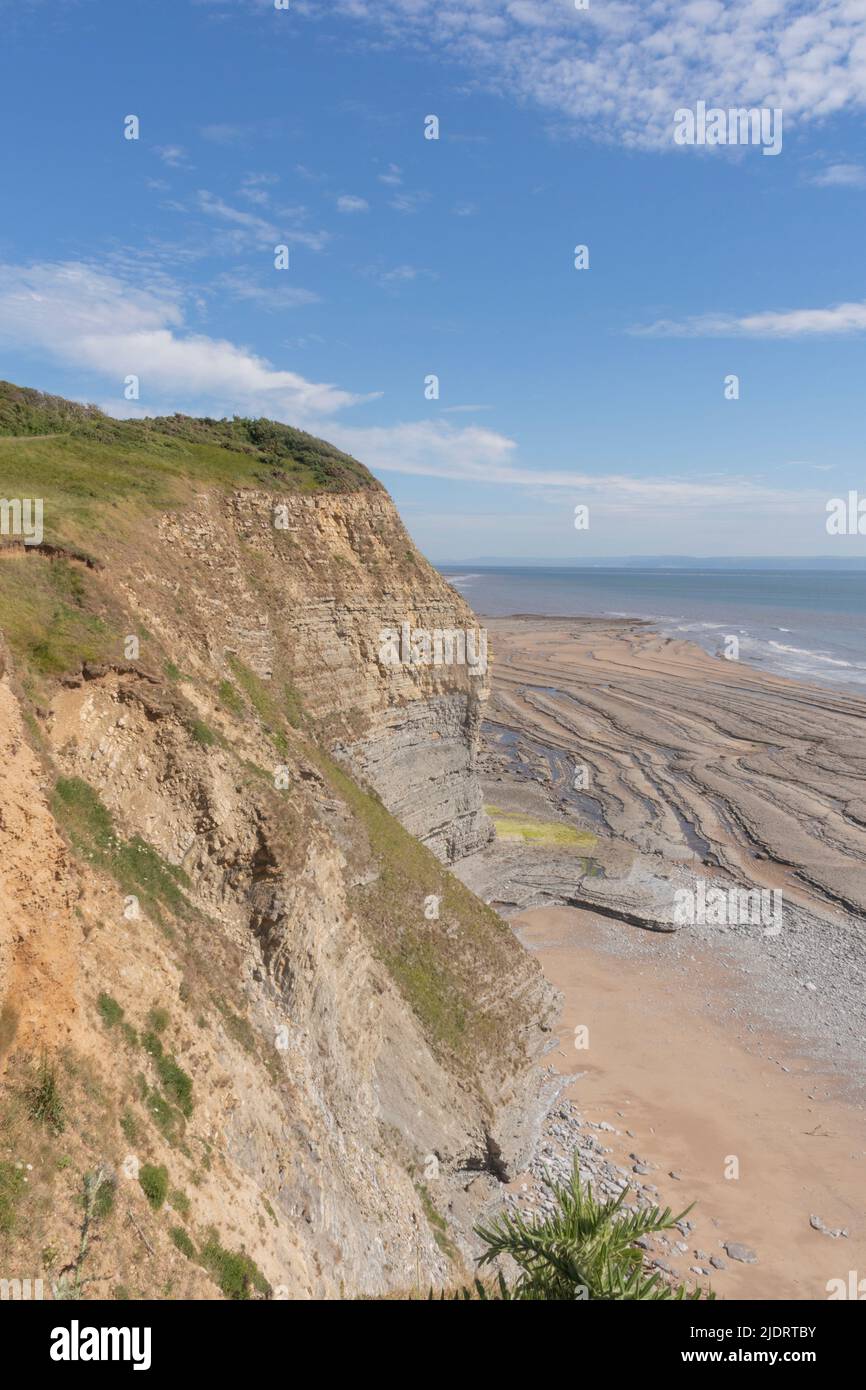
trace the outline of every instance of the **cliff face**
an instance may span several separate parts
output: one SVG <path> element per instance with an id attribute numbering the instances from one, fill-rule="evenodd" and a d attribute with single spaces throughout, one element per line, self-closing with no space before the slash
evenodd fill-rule
<path id="1" fill-rule="evenodd" d="M 309 714 L 346 766 L 363 775 L 402 823 L 446 862 L 478 850 L 492 838 L 492 826 L 483 811 L 476 767 L 481 710 L 490 690 L 476 619 L 466 604 L 416 551 L 386 493 L 373 489 L 346 495 L 285 496 L 252 491 L 227 497 L 197 496 L 193 513 L 166 517 L 160 532 L 172 555 L 172 571 L 163 581 L 163 590 L 183 576 L 184 619 L 205 635 L 207 664 L 223 660 L 225 651 L 234 651 L 260 676 L 269 680 L 277 668 L 285 670 Z M 457 634 L 438 662 L 432 634 L 443 631 Z M 431 650 L 426 654 L 416 634 L 431 634 Z M 160 602 L 158 578 L 148 598 Z"/>
<path id="2" fill-rule="evenodd" d="M 45 498 L 45 536 L 40 546 L 9 539 L 0 556 L 0 746 L 5 772 L 0 819 L 0 1247 L 8 1265 L 83 1296 L 335 1296 L 423 1288 L 455 1278 L 471 1248 L 470 1229 L 506 1171 L 525 1160 L 542 1099 L 537 1066 L 555 1004 L 539 972 L 504 925 L 449 873 L 445 863 L 488 839 L 475 773 L 476 732 L 488 682 L 467 663 L 394 664 L 386 633 L 407 624 L 423 659 L 423 631 L 476 629 L 472 613 L 415 551 L 384 491 L 352 459 L 268 422 L 113 422 L 65 403 L 0 386 L 0 494 Z M 84 1185 L 100 1173 L 110 1194 L 85 1268 L 77 1266 Z"/>

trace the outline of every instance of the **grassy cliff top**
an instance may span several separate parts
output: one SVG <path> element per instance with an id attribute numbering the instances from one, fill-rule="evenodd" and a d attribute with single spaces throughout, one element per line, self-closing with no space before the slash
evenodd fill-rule
<path id="1" fill-rule="evenodd" d="M 350 492 L 381 487 L 360 462 L 310 434 L 267 419 L 235 418 L 218 420 L 180 415 L 116 421 L 95 407 L 0 381 L 0 496 L 41 497 L 63 503 L 71 512 L 87 510 L 87 501 L 149 501 L 156 506 L 171 504 L 178 483 L 189 481 L 224 487 L 252 487 L 280 492 Z"/>

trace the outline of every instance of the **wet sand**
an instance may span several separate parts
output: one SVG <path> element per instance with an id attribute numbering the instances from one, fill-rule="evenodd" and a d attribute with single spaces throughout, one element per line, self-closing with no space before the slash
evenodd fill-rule
<path id="1" fill-rule="evenodd" d="M 866 1276 L 866 1181 L 866 1115 L 847 1095 L 845 1080 L 798 1052 L 799 1040 L 773 1032 L 742 1008 L 744 983 L 730 963 L 704 948 L 685 959 L 673 955 L 670 938 L 642 933 L 644 950 L 623 954 L 617 935 L 636 931 L 573 909 L 538 909 L 518 916 L 511 924 L 565 998 L 557 1048 L 549 1057 L 556 1070 L 575 1078 L 564 1093 L 588 1120 L 609 1122 L 618 1133 L 597 1133 L 614 1150 L 609 1159 L 631 1170 L 631 1152 L 653 1165 L 652 1175 L 631 1180 L 657 1185 L 659 1203 L 677 1211 L 696 1200 L 686 1254 L 658 1247 L 669 1266 L 690 1283 L 711 1284 L 718 1297 L 753 1299 L 827 1299 L 827 1280 L 848 1278 L 849 1269 Z M 694 1253 L 721 1257 L 727 1267 L 707 1280 L 689 1274 L 691 1266 L 707 1264 Z M 722 1249 L 725 1241 L 738 1242 L 756 1251 L 757 1264 L 736 1263 Z M 819 1216 L 829 1229 L 848 1228 L 850 1236 L 834 1238 L 810 1227 L 810 1216 Z M 589 1047 L 575 1050 L 575 1026 L 589 1028 Z M 739 1161 L 739 1178 L 725 1178 L 732 1160 Z M 511 1185 L 519 1193 L 524 1176 Z"/>

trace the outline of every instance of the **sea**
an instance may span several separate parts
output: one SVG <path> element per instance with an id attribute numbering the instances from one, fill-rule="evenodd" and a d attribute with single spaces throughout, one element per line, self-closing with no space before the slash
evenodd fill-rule
<path id="1" fill-rule="evenodd" d="M 666 635 L 691 640 L 712 654 L 723 654 L 728 637 L 737 636 L 740 660 L 788 678 L 866 691 L 866 570 L 780 570 L 661 568 L 470 566 L 440 566 L 440 571 L 480 615 L 493 617 L 524 613 L 552 616 L 590 616 L 642 618 Z"/>

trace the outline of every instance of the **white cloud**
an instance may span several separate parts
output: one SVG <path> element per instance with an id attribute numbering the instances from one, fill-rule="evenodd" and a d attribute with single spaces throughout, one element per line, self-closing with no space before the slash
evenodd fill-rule
<path id="1" fill-rule="evenodd" d="M 142 409 L 153 399 L 153 414 L 163 408 L 208 409 L 213 413 L 247 412 L 267 415 L 312 427 L 318 421 L 371 397 L 356 395 L 330 384 L 311 382 L 294 372 L 277 369 L 265 358 L 227 340 L 185 330 L 181 297 L 162 282 L 149 289 L 80 262 L 29 266 L 0 265 L 0 340 L 20 351 L 27 350 L 99 375 L 107 383 L 116 382 L 119 399 L 124 376 L 134 374 L 141 378 Z M 115 413 L 127 414 L 121 398 Z"/>
<path id="2" fill-rule="evenodd" d="M 402 182 L 402 170 L 398 165 L 391 163 L 386 172 L 378 176 L 380 182 L 390 186 L 399 186 Z"/>
<path id="3" fill-rule="evenodd" d="M 415 214 L 421 206 L 430 199 L 430 193 L 420 191 L 415 193 L 405 192 L 397 193 L 389 202 L 389 206 L 396 211 L 405 214 Z"/>
<path id="4" fill-rule="evenodd" d="M 646 326 L 634 325 L 628 331 L 635 336 L 670 337 L 741 337 L 781 339 L 785 338 L 850 335 L 866 331 L 866 301 L 845 303 L 828 308 L 767 311 L 742 316 L 705 314 L 678 320 L 659 320 Z"/>
<path id="5" fill-rule="evenodd" d="M 860 165 L 843 163 L 829 166 L 810 180 L 815 185 L 825 187 L 866 187 L 866 168 Z"/>
<path id="6" fill-rule="evenodd" d="M 801 0 L 693 0 L 684 4 L 661 0 L 592 0 L 589 10 L 577 11 L 570 0 L 371 0 L 308 0 L 303 9 L 317 16 L 336 12 L 377 29 L 394 46 L 410 43 L 422 49 L 437 48 L 444 58 L 470 69 L 474 77 L 500 93 L 531 100 L 573 123 L 580 136 L 644 148 L 671 148 L 673 112 L 702 98 L 712 105 L 782 107 L 786 125 L 822 119 L 842 110 L 857 111 L 866 106 L 866 8 L 861 0 L 816 0 L 807 14 Z"/>
<path id="7" fill-rule="evenodd" d="M 162 146 L 156 148 L 156 152 L 164 163 L 170 167 L 177 168 L 187 168 L 189 163 L 187 153 L 183 147 L 176 145 Z"/>
<path id="8" fill-rule="evenodd" d="M 566 514 L 575 501 L 595 504 L 596 514 L 632 518 L 643 526 L 650 511 L 661 519 L 689 515 L 696 525 L 710 517 L 714 528 L 726 518 L 785 517 L 823 518 L 826 494 L 815 490 L 774 489 L 749 478 L 724 475 L 650 477 L 522 465 L 516 441 L 492 429 L 437 420 L 413 421 L 381 426 L 351 426 L 338 417 L 349 407 L 368 399 L 327 383 L 312 382 L 230 341 L 191 332 L 185 327 L 182 297 L 162 278 L 147 287 L 132 279 L 78 262 L 28 266 L 0 265 L 0 342 L 20 353 L 46 357 L 99 378 L 103 409 L 114 415 L 134 417 L 177 410 L 214 415 L 248 414 L 269 416 L 321 433 L 378 472 L 430 477 L 488 487 L 516 487 Z M 132 404 L 121 399 L 124 376 L 133 373 L 141 378 L 142 399 Z"/>
<path id="9" fill-rule="evenodd" d="M 279 182 L 279 176 L 273 174 L 252 172 L 247 174 L 242 178 L 238 195 L 257 206 L 265 207 L 271 203 L 271 194 L 266 190 Z"/>
<path id="10" fill-rule="evenodd" d="M 303 288 L 282 283 L 282 277 L 274 273 L 271 283 L 264 283 L 252 279 L 241 271 L 231 271 L 220 275 L 216 281 L 216 287 L 226 290 L 235 300 L 254 303 L 269 311 L 275 311 L 320 302 L 320 296 L 313 291 Z"/>
<path id="11" fill-rule="evenodd" d="M 299 176 L 312 183 L 321 183 L 327 181 L 328 176 L 312 170 L 302 164 L 296 164 L 295 171 Z"/>
<path id="12" fill-rule="evenodd" d="M 242 228 L 261 242 L 272 244 L 279 240 L 279 230 L 271 223 L 253 213 L 233 207 L 220 198 L 205 190 L 200 190 L 197 195 L 198 205 L 201 211 L 209 216 L 225 221 Z"/>
<path id="13" fill-rule="evenodd" d="M 365 268 L 363 273 L 384 288 L 393 289 L 401 285 L 410 283 L 421 277 L 429 276 L 431 272 L 408 263 L 404 263 L 391 267 L 386 267 L 380 264 Z"/>
<path id="14" fill-rule="evenodd" d="M 240 245 L 247 241 L 252 245 L 273 247 L 277 244 L 299 244 L 315 251 L 321 251 L 330 239 L 330 234 L 325 231 L 313 231 L 293 225 L 288 227 L 288 222 L 304 215 L 304 208 L 291 208 L 278 210 L 277 215 L 286 218 L 287 222 L 280 226 L 254 213 L 234 207 L 206 190 L 200 190 L 196 196 L 200 211 L 217 220 L 229 224 L 236 234 L 235 239 Z"/>
<path id="15" fill-rule="evenodd" d="M 492 430 L 476 426 L 457 427 L 447 422 L 425 421 L 377 427 L 330 424 L 328 438 L 378 472 L 423 476 L 477 484 L 527 488 L 557 500 L 564 491 L 579 501 L 599 503 L 629 512 L 649 508 L 672 512 L 726 508 L 739 512 L 771 506 L 780 514 L 820 509 L 815 514 L 822 515 L 824 494 L 805 489 L 801 492 L 764 486 L 747 477 L 723 475 L 695 481 L 693 476 L 641 477 L 627 474 L 561 470 L 544 467 L 526 468 L 519 463 L 517 441 Z"/>
<path id="16" fill-rule="evenodd" d="M 228 146 L 242 143 L 249 136 L 249 128 L 242 125 L 227 123 L 213 123 L 200 128 L 202 137 L 214 143 Z"/>
<path id="17" fill-rule="evenodd" d="M 334 441 L 363 459 L 369 467 L 397 473 L 492 482 L 503 481 L 503 474 L 512 472 L 509 463 L 517 448 L 515 441 L 493 431 L 473 426 L 462 428 L 434 421 L 423 421 L 386 426 L 353 428 L 341 425 L 331 427 L 330 436 Z"/>
<path id="18" fill-rule="evenodd" d="M 353 195 L 341 195 L 337 200 L 337 208 L 339 212 L 346 214 L 351 214 L 369 211 L 369 204 L 366 199 Z"/>

